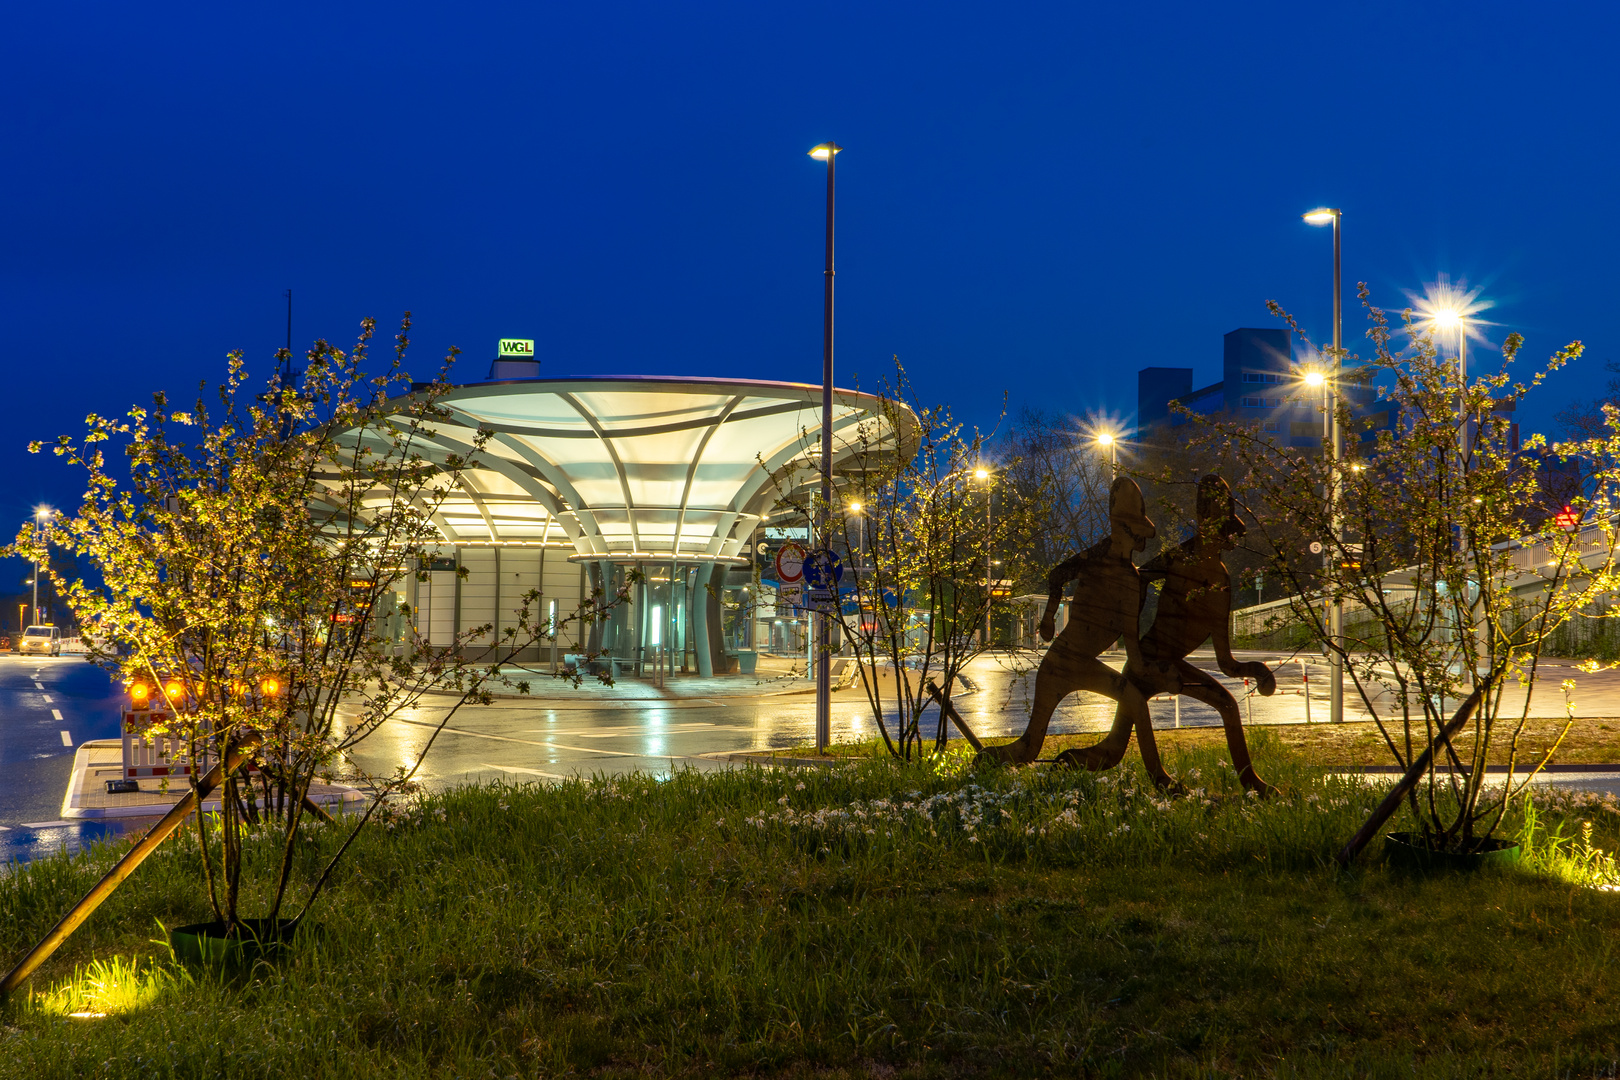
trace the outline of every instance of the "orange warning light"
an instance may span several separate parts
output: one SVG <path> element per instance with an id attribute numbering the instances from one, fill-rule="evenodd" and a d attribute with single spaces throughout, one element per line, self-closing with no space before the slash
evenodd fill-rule
<path id="1" fill-rule="evenodd" d="M 279 694 L 281 687 L 278 679 L 274 677 L 266 677 L 261 681 L 260 688 L 261 692 L 267 696 L 275 696 Z"/>
<path id="2" fill-rule="evenodd" d="M 142 682 L 134 682 L 129 689 L 129 693 L 134 702 L 138 704 L 142 704 L 146 702 L 149 697 L 151 690 L 149 686 Z"/>
<path id="3" fill-rule="evenodd" d="M 176 700 L 184 696 L 185 692 L 185 687 L 179 680 L 171 680 L 165 684 L 164 689 L 165 695 L 172 701 Z"/>

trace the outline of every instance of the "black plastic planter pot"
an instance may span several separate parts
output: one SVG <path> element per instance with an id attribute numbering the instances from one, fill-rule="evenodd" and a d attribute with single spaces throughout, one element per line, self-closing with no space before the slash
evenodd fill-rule
<path id="1" fill-rule="evenodd" d="M 1384 848 L 1389 864 L 1407 869 L 1430 870 L 1471 870 L 1490 865 L 1499 866 L 1518 862 L 1521 852 L 1520 846 L 1498 838 L 1487 839 L 1478 850 L 1470 852 L 1437 851 L 1427 847 L 1421 834 L 1405 832 L 1386 833 Z"/>
<path id="2" fill-rule="evenodd" d="M 293 920 L 275 920 L 274 926 L 268 919 L 241 919 L 240 933 L 234 936 L 227 934 L 227 924 L 218 921 L 181 926 L 169 932 L 170 943 L 177 959 L 187 962 L 226 967 L 250 966 L 260 960 L 272 960 L 287 950 L 298 927 Z"/>

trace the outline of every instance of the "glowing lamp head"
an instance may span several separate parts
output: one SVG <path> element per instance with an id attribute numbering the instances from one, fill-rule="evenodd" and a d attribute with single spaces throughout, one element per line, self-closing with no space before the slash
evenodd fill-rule
<path id="1" fill-rule="evenodd" d="M 973 474 L 976 479 L 983 480 L 987 479 L 989 475 L 988 469 L 980 468 L 975 469 Z"/>
<path id="2" fill-rule="evenodd" d="M 1323 372 L 1312 370 L 1305 373 L 1303 380 L 1307 386 L 1314 387 L 1320 387 L 1326 381 Z"/>
<path id="3" fill-rule="evenodd" d="M 269 676 L 261 680 L 260 689 L 265 696 L 272 697 L 279 695 L 281 688 L 280 680 L 273 676 Z"/>
<path id="4" fill-rule="evenodd" d="M 1453 330 L 1460 326 L 1463 320 L 1461 314 L 1453 309 L 1443 309 L 1433 312 L 1432 321 L 1436 327 L 1443 330 Z"/>
<path id="5" fill-rule="evenodd" d="M 1106 432 L 1102 432 L 1096 436 L 1096 440 L 1097 444 L 1106 447 L 1112 445 L 1115 440 L 1113 434 Z"/>
<path id="6" fill-rule="evenodd" d="M 851 512 L 857 514 L 861 513 L 863 506 L 860 502 L 852 502 L 850 505 Z"/>
<path id="7" fill-rule="evenodd" d="M 809 152 L 809 156 L 820 161 L 824 161 L 829 160 L 832 156 L 841 151 L 842 148 L 833 143 L 822 143 L 812 148 Z"/>
<path id="8" fill-rule="evenodd" d="M 143 682 L 135 682 L 130 686 L 129 691 L 130 696 L 136 705 L 144 705 L 149 699 L 152 688 Z"/>
<path id="9" fill-rule="evenodd" d="M 1337 210 L 1326 208 L 1319 208 L 1301 215 L 1304 221 L 1313 225 L 1322 225 L 1331 224 L 1339 214 Z"/>

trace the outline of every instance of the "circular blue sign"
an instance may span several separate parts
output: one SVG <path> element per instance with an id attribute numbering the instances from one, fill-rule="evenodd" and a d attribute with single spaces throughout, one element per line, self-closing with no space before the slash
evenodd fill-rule
<path id="1" fill-rule="evenodd" d="M 843 569 L 841 560 L 835 552 L 825 549 L 810 552 L 805 558 L 803 567 L 804 582 L 814 588 L 831 589 L 842 579 Z"/>

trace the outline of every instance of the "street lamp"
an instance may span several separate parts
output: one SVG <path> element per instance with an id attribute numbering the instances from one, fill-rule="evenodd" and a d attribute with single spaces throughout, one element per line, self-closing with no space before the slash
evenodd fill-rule
<path id="1" fill-rule="evenodd" d="M 1328 489 L 1330 527 L 1335 548 L 1342 542 L 1342 527 L 1340 519 L 1340 487 L 1337 474 L 1337 461 L 1342 455 L 1342 436 L 1338 425 L 1336 389 L 1331 386 L 1341 369 L 1343 356 L 1342 337 L 1341 208 L 1318 208 L 1301 215 L 1311 225 L 1333 225 L 1333 316 L 1331 353 L 1334 378 L 1324 377 L 1324 395 L 1328 404 L 1324 440 L 1329 466 Z M 1329 616 L 1330 658 L 1330 720 L 1336 724 L 1343 721 L 1343 665 L 1341 652 L 1343 644 L 1343 604 L 1335 598 Z"/>
<path id="2" fill-rule="evenodd" d="M 973 477 L 986 485 L 986 599 L 985 616 L 982 641 L 984 648 L 989 649 L 991 638 L 991 609 L 990 599 L 993 589 L 991 547 L 992 525 L 992 505 L 993 493 L 989 484 L 990 472 L 986 468 L 980 467 L 974 470 Z"/>
<path id="3" fill-rule="evenodd" d="M 1467 330 L 1465 317 L 1463 313 L 1455 308 L 1443 308 L 1434 311 L 1430 320 L 1435 329 L 1445 332 L 1456 334 L 1458 347 L 1459 405 L 1459 419 L 1462 427 L 1460 447 L 1466 455 L 1467 442 L 1466 419 L 1463 415 L 1466 405 L 1466 350 Z"/>
<path id="4" fill-rule="evenodd" d="M 1118 472 L 1117 457 L 1118 440 L 1112 432 L 1102 431 L 1094 437 L 1096 444 L 1107 449 L 1109 454 L 1111 471 L 1111 479 L 1117 479 Z"/>
<path id="5" fill-rule="evenodd" d="M 56 512 L 48 506 L 40 506 L 35 509 L 35 528 L 36 550 L 45 524 Z M 41 624 L 38 602 L 39 563 L 37 554 L 34 560 L 34 571 L 32 580 L 33 590 L 33 624 Z"/>
<path id="6" fill-rule="evenodd" d="M 857 569 L 864 568 L 865 550 L 865 518 L 863 512 L 863 504 L 859 502 L 853 502 L 849 504 L 850 513 L 858 519 L 858 552 Z"/>
<path id="7" fill-rule="evenodd" d="M 826 226 L 824 286 L 824 345 L 821 442 L 821 510 L 820 535 L 822 544 L 826 545 L 830 529 L 829 518 L 832 496 L 832 407 L 834 368 L 833 330 L 834 320 L 835 158 L 842 148 L 828 141 L 809 150 L 809 156 L 827 163 Z M 816 671 L 816 739 L 818 752 L 824 753 L 830 741 L 830 682 L 828 657 L 817 654 L 824 651 L 829 639 L 831 622 L 828 612 L 821 611 L 812 623 L 814 637 L 811 652 Z"/>

